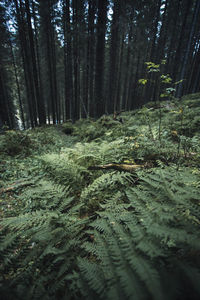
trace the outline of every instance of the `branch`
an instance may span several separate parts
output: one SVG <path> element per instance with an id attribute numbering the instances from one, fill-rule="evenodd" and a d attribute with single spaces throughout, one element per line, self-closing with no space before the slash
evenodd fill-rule
<path id="1" fill-rule="evenodd" d="M 0 190 L 0 194 L 13 191 L 19 189 L 17 188 L 21 188 L 24 187 L 29 186 L 34 184 L 31 182 L 22 182 L 18 183 L 15 183 L 8 187 L 2 188 Z"/>
<path id="2" fill-rule="evenodd" d="M 92 170 L 109 169 L 113 169 L 121 171 L 133 172 L 137 169 L 140 168 L 144 168 L 145 166 L 146 165 L 141 165 L 127 164 L 123 164 L 112 163 L 108 164 L 102 165 L 97 165 L 88 167 L 88 170 Z"/>

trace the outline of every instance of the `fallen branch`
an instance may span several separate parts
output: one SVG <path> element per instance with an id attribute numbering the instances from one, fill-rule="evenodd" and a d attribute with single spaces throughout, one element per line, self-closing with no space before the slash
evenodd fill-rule
<path id="1" fill-rule="evenodd" d="M 22 182 L 20 183 L 16 183 L 8 187 L 2 188 L 0 190 L 0 194 L 3 193 L 9 192 L 19 189 L 17 188 L 21 188 L 24 187 L 29 186 L 34 184 L 31 182 Z"/>
<path id="2" fill-rule="evenodd" d="M 88 170 L 93 170 L 108 169 L 112 169 L 122 171 L 133 172 L 137 169 L 139 168 L 143 168 L 146 166 L 144 165 L 139 165 L 129 164 L 125 164 L 109 163 L 111 164 L 101 165 L 97 165 L 88 167 Z"/>

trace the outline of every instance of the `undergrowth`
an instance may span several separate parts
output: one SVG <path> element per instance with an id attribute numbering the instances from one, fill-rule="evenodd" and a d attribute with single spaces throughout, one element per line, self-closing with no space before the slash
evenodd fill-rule
<path id="1" fill-rule="evenodd" d="M 73 124 L 69 123 L 58 126 L 52 126 L 22 132 L 9 131 L 0 136 L 1 159 L 0 164 L 0 205 L 0 294 L 2 300 L 13 299 L 108 299 L 167 299 L 182 300 L 199 299 L 200 295 L 199 283 L 200 279 L 200 187 L 199 124 L 200 104 L 199 95 L 192 95 L 179 101 L 155 103 L 150 103 L 141 109 L 130 112 L 123 112 L 120 120 L 113 120 L 111 116 L 104 116 L 98 120 L 81 120 Z M 124 171 L 96 169 L 91 166 L 103 166 L 108 164 L 143 165 L 132 173 Z"/>

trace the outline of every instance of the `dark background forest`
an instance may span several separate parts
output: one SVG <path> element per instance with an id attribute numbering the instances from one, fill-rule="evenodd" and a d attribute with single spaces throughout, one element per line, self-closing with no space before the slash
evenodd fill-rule
<path id="1" fill-rule="evenodd" d="M 163 60 L 162 73 L 171 78 L 170 86 L 175 88 L 174 96 L 178 98 L 185 94 L 199 92 L 200 88 L 200 0 L 156 0 L 152 1 L 140 0 L 84 0 L 59 1 L 53 0 L 2 0 L 0 6 L 0 125 L 12 129 L 16 128 L 25 129 L 46 124 L 58 124 L 70 119 L 74 121 L 80 118 L 90 117 L 95 118 L 118 111 L 134 109 L 149 101 L 159 100 L 161 87 L 157 84 L 161 73 L 148 73 L 144 62 L 153 62 L 159 65 Z M 138 83 L 141 78 L 148 79 L 147 84 L 143 85 Z"/>

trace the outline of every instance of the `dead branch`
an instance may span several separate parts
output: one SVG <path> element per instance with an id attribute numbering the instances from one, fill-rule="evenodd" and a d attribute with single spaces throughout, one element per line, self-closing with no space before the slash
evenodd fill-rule
<path id="1" fill-rule="evenodd" d="M 33 185 L 34 184 L 30 182 L 26 183 L 28 182 L 20 182 L 22 183 L 17 183 L 12 185 L 8 187 L 2 188 L 0 190 L 0 194 L 8 192 L 11 192 L 18 189 L 19 188 L 21 188 L 27 186 Z"/>
<path id="2" fill-rule="evenodd" d="M 141 165 L 127 164 L 123 164 L 112 163 L 108 164 L 102 165 L 97 165 L 88 167 L 88 170 L 93 170 L 108 169 L 112 169 L 121 171 L 134 172 L 136 169 L 145 167 L 145 165 Z"/>

